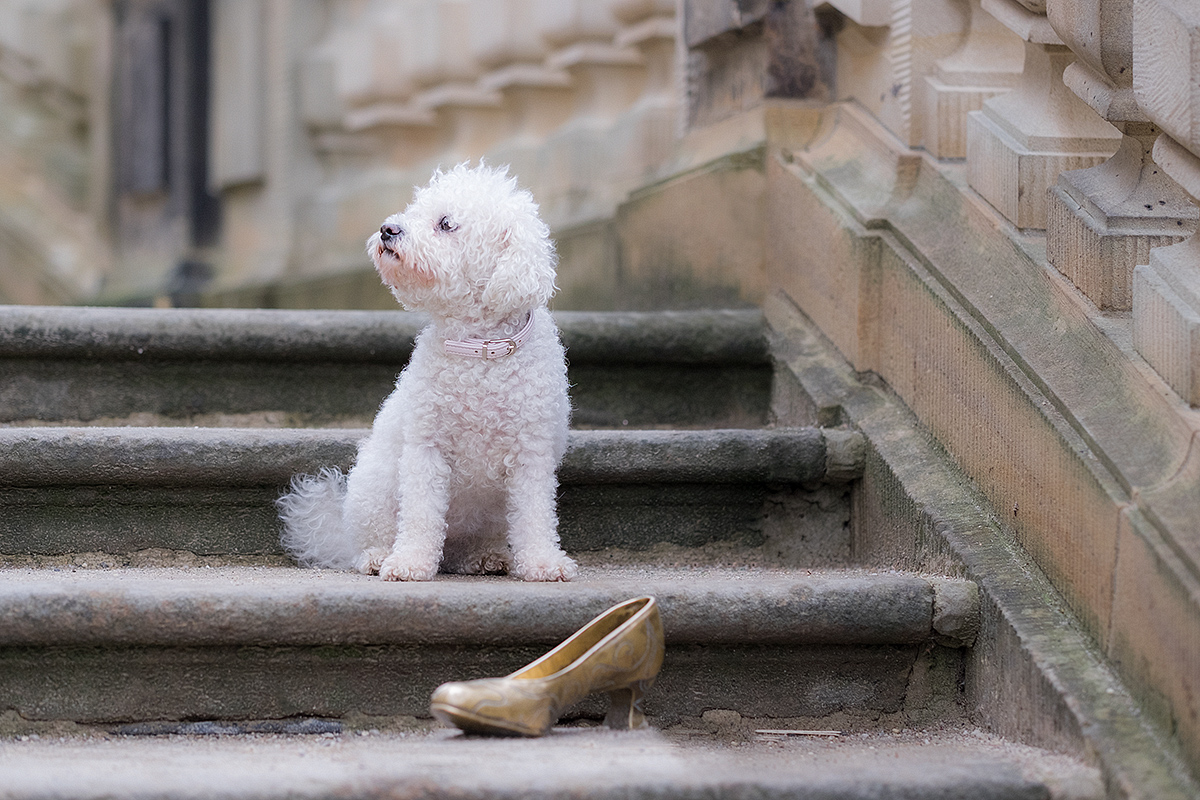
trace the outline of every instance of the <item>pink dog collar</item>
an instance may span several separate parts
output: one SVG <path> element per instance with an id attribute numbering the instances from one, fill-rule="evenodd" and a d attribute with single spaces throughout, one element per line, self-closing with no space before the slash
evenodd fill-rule
<path id="1" fill-rule="evenodd" d="M 506 357 L 513 354 L 528 338 L 533 326 L 532 312 L 526 323 L 512 338 L 485 339 L 444 340 L 444 349 L 447 354 L 464 356 L 489 360 Z"/>

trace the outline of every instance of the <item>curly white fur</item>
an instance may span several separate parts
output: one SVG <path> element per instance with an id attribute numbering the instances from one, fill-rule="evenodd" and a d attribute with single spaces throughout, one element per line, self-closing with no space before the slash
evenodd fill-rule
<path id="1" fill-rule="evenodd" d="M 439 571 L 477 573 L 510 571 L 527 580 L 570 580 L 578 566 L 559 547 L 556 510 L 557 468 L 566 447 L 569 411 L 565 357 L 547 304 L 555 289 L 555 253 L 531 194 L 519 190 L 505 169 L 462 165 L 435 175 L 402 214 L 392 215 L 368 242 L 368 251 L 381 277 L 403 307 L 429 312 L 433 322 L 418 335 L 411 360 L 382 406 L 348 476 L 326 469 L 316 476 L 297 476 L 277 505 L 284 524 L 283 545 L 303 565 L 355 569 L 391 580 L 428 580 Z M 444 340 L 509 338 L 533 318 L 529 339 L 511 355 L 489 361 L 445 353 Z"/>

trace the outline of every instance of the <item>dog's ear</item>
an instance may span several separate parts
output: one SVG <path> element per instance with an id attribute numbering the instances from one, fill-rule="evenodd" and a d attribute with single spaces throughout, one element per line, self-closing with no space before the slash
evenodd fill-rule
<path id="1" fill-rule="evenodd" d="M 482 296 L 483 305 L 496 311 L 507 312 L 536 308 L 546 304 L 555 293 L 555 251 L 544 224 L 537 220 L 535 225 L 523 224 L 510 225 L 502 235 L 495 267 Z"/>

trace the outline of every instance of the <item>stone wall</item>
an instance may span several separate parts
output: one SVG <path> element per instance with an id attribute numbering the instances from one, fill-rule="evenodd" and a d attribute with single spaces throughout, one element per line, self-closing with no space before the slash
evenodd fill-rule
<path id="1" fill-rule="evenodd" d="M 1200 245 L 1195 237 L 1200 180 L 1200 141 L 1196 137 L 1200 12 L 1185 0 L 907 0 L 878 4 L 837 0 L 847 19 L 836 35 L 836 102 L 823 111 L 816 140 L 780 133 L 768 137 L 765 187 L 767 286 L 774 300 L 813 322 L 857 371 L 876 375 L 897 394 L 989 499 L 1011 539 L 1033 558 L 1192 769 L 1200 767 L 1200 598 L 1200 338 Z M 999 728 L 1021 724 L 1000 712 L 992 720 Z"/>
<path id="2" fill-rule="evenodd" d="M 108 138 L 103 134 L 105 114 L 93 65 L 106 49 L 107 20 L 102 3 L 95 0 L 0 2 L 0 302 L 17 303 L 69 302 L 97 294 L 111 265 L 106 240 L 103 158 L 97 158 Z"/>

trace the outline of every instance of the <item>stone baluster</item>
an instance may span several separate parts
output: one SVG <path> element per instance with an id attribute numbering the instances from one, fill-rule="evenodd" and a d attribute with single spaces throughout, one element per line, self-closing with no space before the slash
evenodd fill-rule
<path id="1" fill-rule="evenodd" d="M 414 98 L 414 105 L 437 113 L 450 132 L 450 141 L 439 157 L 445 162 L 460 161 L 479 157 L 508 134 L 510 117 L 503 106 L 503 98 L 498 92 L 480 83 L 484 70 L 476 58 L 470 33 L 472 5 L 468 0 L 427 0 L 413 24 L 421 33 L 414 52 L 414 78 L 422 88 Z"/>
<path id="2" fill-rule="evenodd" d="M 609 216 L 629 187 L 619 187 L 612 177 L 619 164 L 620 148 L 612 133 L 619 119 L 639 99 L 645 80 L 643 56 L 633 47 L 618 47 L 614 39 L 620 28 L 613 12 L 614 0 L 538 0 L 539 32 L 550 51 L 545 63 L 549 68 L 564 70 L 571 76 L 572 106 L 568 120 L 548 136 L 541 168 L 543 207 L 559 227 Z"/>
<path id="3" fill-rule="evenodd" d="M 677 26 L 674 0 L 617 0 L 613 5 L 613 14 L 622 25 L 613 40 L 618 48 L 635 48 L 641 55 L 646 70 L 641 94 L 624 116 L 625 120 L 616 135 L 624 140 L 619 161 L 624 172 L 635 182 L 645 180 L 653 170 L 667 159 L 673 150 L 678 119 L 680 92 L 676 67 L 678 56 L 676 49 Z"/>
<path id="4" fill-rule="evenodd" d="M 471 40 L 476 61 L 486 70 L 478 82 L 483 90 L 501 93 L 510 108 L 512 125 L 510 141 L 501 147 L 504 161 L 521 160 L 518 153 L 540 144 L 550 132 L 558 128 L 569 118 L 571 111 L 571 77 L 566 70 L 547 67 L 545 63 L 549 48 L 539 32 L 536 0 L 473 0 L 470 23 Z"/>
<path id="5" fill-rule="evenodd" d="M 830 4 L 847 16 L 845 26 L 837 35 L 836 90 L 839 97 L 855 99 L 904 144 L 915 147 L 922 146 L 925 141 L 929 84 L 924 80 L 935 73 L 937 63 L 955 51 L 968 27 L 970 5 L 964 0 L 839 0 Z"/>
<path id="6" fill-rule="evenodd" d="M 648 75 L 641 100 L 671 98 L 670 102 L 674 103 L 677 88 L 675 84 L 676 44 L 677 27 L 674 0 L 613 0 L 612 13 L 621 26 L 614 37 L 614 44 L 621 49 L 635 47 L 643 54 Z"/>
<path id="7" fill-rule="evenodd" d="M 1047 259 L 1102 310 L 1129 310 L 1132 306 L 1132 278 L 1135 265 L 1147 263 L 1150 248 L 1177 242 L 1194 231 L 1198 212 L 1178 185 L 1163 173 L 1150 155 L 1160 131 L 1137 106 L 1133 94 L 1132 0 L 1053 0 L 1047 8 L 1051 24 L 1079 59 L 1064 70 L 1064 83 L 1100 115 L 1124 133 L 1120 148 L 1111 159 L 1096 167 L 1062 173 L 1048 200 Z"/>
<path id="8" fill-rule="evenodd" d="M 406 126 L 431 127 L 435 118 L 430 110 L 413 105 L 410 98 L 418 88 L 414 74 L 411 43 L 421 35 L 412 25 L 414 11 L 422 0 L 371 0 L 365 4 L 340 2 L 333 5 L 327 32 L 300 63 L 300 94 L 302 115 L 306 123 L 317 135 L 317 145 L 322 150 L 356 149 L 361 148 L 360 133 L 385 127 Z"/>
<path id="9" fill-rule="evenodd" d="M 981 110 L 969 113 L 967 136 L 967 169 L 969 185 L 1018 228 L 1045 229 L 1047 216 L 1047 192 L 1061 172 L 1094 166 L 1110 158 L 1120 145 L 1121 133 L 1099 117 L 1062 82 L 1063 71 L 1075 56 L 1061 41 L 1044 14 L 1044 3 L 1032 0 L 983 0 L 982 7 L 1026 42 L 1023 71 L 1018 84 L 1011 91 L 985 101 Z"/>
<path id="10" fill-rule="evenodd" d="M 421 88 L 416 101 L 427 106 L 436 107 L 442 98 L 469 94 L 477 91 L 476 83 L 482 72 L 473 52 L 470 31 L 470 16 L 473 6 L 466 0 L 427 0 L 415 6 L 408 24 L 418 34 L 410 40 L 413 77 Z"/>
<path id="11" fill-rule="evenodd" d="M 925 118 L 923 143 L 927 151 L 939 158 L 965 158 L 967 117 L 970 112 L 981 109 L 984 101 L 1007 91 L 1016 84 L 1022 70 L 1024 56 L 1022 42 L 1011 31 L 982 9 L 979 0 L 962 0 L 969 18 L 962 44 L 952 53 L 936 62 L 933 74 L 925 77 Z"/>
<path id="12" fill-rule="evenodd" d="M 642 58 L 636 49 L 616 46 L 614 39 L 620 28 L 612 12 L 613 0 L 539 0 L 540 34 L 552 50 L 546 60 L 547 67 L 568 70 L 576 87 L 573 118 L 595 125 L 610 122 L 631 105 L 640 94 L 644 75 Z"/>
<path id="13" fill-rule="evenodd" d="M 513 71 L 521 69 L 532 70 L 540 66 L 546 55 L 546 47 L 537 29 L 535 0 L 475 0 L 471 3 L 470 36 L 475 59 L 488 70 L 494 71 L 507 68 Z"/>
<path id="14" fill-rule="evenodd" d="M 1200 6 L 1192 0 L 1133 0 L 1133 87 L 1138 105 L 1163 132 L 1154 145 L 1153 160 L 1182 187 L 1193 202 L 1200 202 Z M 1200 405 L 1200 236 L 1194 236 L 1178 244 L 1151 249 L 1147 264 L 1136 267 L 1133 280 L 1133 335 L 1135 348 L 1179 395 L 1192 405 Z"/>

